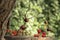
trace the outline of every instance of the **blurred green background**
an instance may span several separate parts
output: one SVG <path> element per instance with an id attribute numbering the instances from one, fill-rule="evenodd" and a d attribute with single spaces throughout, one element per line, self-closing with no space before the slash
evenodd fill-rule
<path id="1" fill-rule="evenodd" d="M 26 23 L 26 26 L 29 27 L 25 30 L 28 30 L 32 32 L 32 34 L 37 33 L 36 32 L 36 29 L 40 28 L 46 30 L 48 28 L 53 31 L 46 32 L 48 33 L 48 36 L 54 36 L 59 39 L 56 40 L 60 40 L 60 0 L 17 0 L 14 8 L 12 12 L 12 16 L 10 20 L 10 29 L 14 30 L 18 30 L 20 26 L 24 24 L 24 19 L 23 21 L 25 13 L 28 19 L 29 18 L 30 18 L 28 23 Z M 45 25 L 44 22 L 47 21 L 48 21 L 48 27 L 47 25 L 45 29 L 44 26 Z M 35 33 L 33 33 L 33 32 L 34 32 Z"/>

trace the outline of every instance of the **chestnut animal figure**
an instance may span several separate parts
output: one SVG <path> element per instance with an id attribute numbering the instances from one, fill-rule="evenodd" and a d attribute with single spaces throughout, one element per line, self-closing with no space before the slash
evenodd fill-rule
<path id="1" fill-rule="evenodd" d="M 25 25 L 23 25 L 19 27 L 21 28 L 19 29 L 25 30 L 26 29 Z"/>

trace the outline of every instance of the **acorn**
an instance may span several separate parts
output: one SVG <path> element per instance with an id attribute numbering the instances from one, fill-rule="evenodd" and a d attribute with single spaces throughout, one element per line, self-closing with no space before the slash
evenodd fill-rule
<path id="1" fill-rule="evenodd" d="M 20 29 L 25 30 L 26 29 L 25 25 L 22 25 L 20 28 Z"/>

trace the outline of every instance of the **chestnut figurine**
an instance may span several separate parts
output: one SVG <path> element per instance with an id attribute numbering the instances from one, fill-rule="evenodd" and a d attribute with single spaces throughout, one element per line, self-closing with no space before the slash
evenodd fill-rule
<path id="1" fill-rule="evenodd" d="M 25 25 L 22 25 L 20 28 L 20 29 L 25 30 L 26 29 Z"/>

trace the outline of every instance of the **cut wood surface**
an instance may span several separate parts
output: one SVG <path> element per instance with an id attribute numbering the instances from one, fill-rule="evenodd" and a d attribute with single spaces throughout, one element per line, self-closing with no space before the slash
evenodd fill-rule
<path id="1" fill-rule="evenodd" d="M 14 5 L 16 0 L 0 0 L 0 38 L 1 36 L 0 40 L 4 40 L 5 30 L 7 29 L 8 21 L 11 15 L 11 13 L 10 13 Z"/>
<path id="2" fill-rule="evenodd" d="M 5 39 L 8 40 L 53 40 L 53 38 L 49 37 L 32 37 L 22 36 L 18 37 L 20 36 L 5 36 Z"/>

